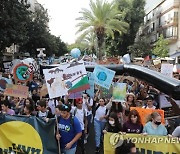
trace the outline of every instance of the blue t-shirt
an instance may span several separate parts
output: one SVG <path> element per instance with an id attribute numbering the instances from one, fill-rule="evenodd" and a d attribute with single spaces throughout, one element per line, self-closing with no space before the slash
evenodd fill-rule
<path id="1" fill-rule="evenodd" d="M 59 124 L 59 132 L 61 136 L 60 141 L 61 148 L 64 149 L 66 144 L 70 142 L 78 133 L 82 132 L 82 130 L 80 124 L 80 123 L 76 117 L 71 117 L 68 119 L 64 119 L 61 117 L 60 117 L 58 122 Z M 77 142 L 73 144 L 71 148 L 72 148 L 76 147 L 77 143 Z"/>
<path id="2" fill-rule="evenodd" d="M 150 135 L 157 135 L 166 136 L 167 134 L 167 130 L 163 124 L 162 126 L 162 124 L 157 127 L 156 129 L 152 126 L 152 122 L 149 122 L 145 124 L 143 131 L 143 133 L 146 133 Z"/>

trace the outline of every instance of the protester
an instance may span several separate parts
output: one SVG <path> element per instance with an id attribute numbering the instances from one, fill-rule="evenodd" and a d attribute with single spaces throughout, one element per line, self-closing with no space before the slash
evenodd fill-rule
<path id="1" fill-rule="evenodd" d="M 60 107 L 59 105 L 60 115 L 58 118 L 59 130 L 59 132 L 57 132 L 56 137 L 59 141 L 60 139 L 60 145 L 62 154 L 75 154 L 77 145 L 78 138 L 79 140 L 82 134 L 82 131 L 80 123 L 77 118 L 72 116 L 70 113 L 71 109 L 71 105 L 67 104 L 62 104 Z"/>
<path id="2" fill-rule="evenodd" d="M 103 131 L 104 134 L 108 132 L 117 133 L 122 131 L 122 129 L 121 124 L 120 124 L 116 113 L 115 112 L 111 112 L 108 118 L 108 122 L 107 122 L 104 130 Z"/>
<path id="3" fill-rule="evenodd" d="M 142 133 L 143 127 L 142 122 L 141 124 L 141 119 L 139 113 L 138 114 L 137 110 L 131 110 L 128 117 L 128 121 L 124 123 L 123 128 L 123 132 L 130 133 L 138 133 L 136 134 Z"/>
<path id="4" fill-rule="evenodd" d="M 157 112 L 153 112 L 153 113 L 149 115 L 148 120 L 148 121 L 145 125 L 143 131 L 144 135 L 157 135 L 166 136 L 167 134 L 167 130 L 164 125 L 160 124 L 162 123 L 161 119 L 161 115 Z"/>
<path id="5" fill-rule="evenodd" d="M 96 108 L 94 120 L 94 126 L 95 134 L 96 150 L 95 152 L 98 154 L 99 154 L 100 149 L 100 145 L 102 134 L 102 132 L 105 126 L 106 120 L 106 112 L 105 99 L 101 98 L 99 101 L 99 103 L 97 107 Z"/>
<path id="6" fill-rule="evenodd" d="M 80 99 L 76 99 L 76 107 L 72 107 L 71 113 L 72 111 L 72 116 L 78 117 L 76 118 L 79 120 L 81 127 L 82 131 L 82 135 L 80 139 L 78 140 L 78 144 L 76 153 L 80 153 L 84 154 L 85 153 L 85 149 L 84 144 L 85 134 L 87 134 L 87 123 L 88 125 L 87 116 L 87 111 L 88 110 L 84 109 L 83 110 L 82 103 L 83 105 L 82 98 L 78 98 Z"/>
<path id="7" fill-rule="evenodd" d="M 124 112 L 123 107 L 121 102 L 116 101 L 112 101 L 112 105 L 109 113 L 114 112 L 116 113 L 120 124 L 123 125 L 124 121 L 123 114 Z"/>
<path id="8" fill-rule="evenodd" d="M 30 116 L 34 116 L 33 113 L 34 109 L 32 105 L 30 104 L 26 104 L 24 108 L 24 114 L 22 115 Z"/>
<path id="9" fill-rule="evenodd" d="M 156 106 L 153 105 L 153 97 L 152 96 L 148 96 L 145 100 L 146 100 L 146 105 L 141 108 L 150 109 L 156 109 Z"/>
<path id="10" fill-rule="evenodd" d="M 48 108 L 46 108 L 47 106 L 46 99 L 42 99 L 38 102 L 37 107 L 38 110 L 37 117 L 41 118 L 47 122 L 48 122 L 49 118 L 53 118 L 54 117 L 50 111 L 46 109 Z"/>
<path id="11" fill-rule="evenodd" d="M 10 104 L 8 100 L 3 100 L 1 103 L 2 112 L 6 114 L 13 115 L 15 115 L 15 111 L 11 109 L 10 108 Z"/>

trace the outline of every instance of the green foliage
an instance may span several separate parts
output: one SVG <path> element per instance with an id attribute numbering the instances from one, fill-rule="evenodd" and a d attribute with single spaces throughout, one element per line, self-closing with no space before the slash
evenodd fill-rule
<path id="1" fill-rule="evenodd" d="M 153 53 L 159 57 L 163 57 L 161 58 L 166 57 L 168 56 L 169 49 L 168 48 L 168 40 L 165 40 L 162 34 L 161 34 L 157 42 L 156 43 L 156 44 L 153 50 Z"/>
<path id="2" fill-rule="evenodd" d="M 143 23 L 144 19 L 145 11 L 144 13 L 145 0 L 117 0 L 119 5 L 119 10 L 121 11 L 125 21 L 126 22 L 129 24 L 129 28 L 127 32 L 122 35 L 118 35 L 120 34 L 116 32 L 113 34 L 115 35 L 115 39 L 109 38 L 106 39 L 106 44 L 108 45 L 108 49 L 111 54 L 112 52 L 112 55 L 116 54 L 117 55 L 123 55 L 127 53 L 128 51 L 128 46 L 133 45 L 136 35 L 137 32 L 141 24 Z"/>
<path id="3" fill-rule="evenodd" d="M 126 32 L 128 27 L 128 24 L 122 20 L 120 20 L 122 15 L 122 13 L 118 10 L 117 5 L 115 2 L 109 3 L 105 1 L 101 0 L 96 0 L 98 1 L 94 2 L 91 0 L 90 3 L 90 10 L 84 9 L 83 8 L 81 12 L 79 12 L 83 15 L 76 20 L 80 20 L 80 23 L 76 26 L 79 27 L 78 33 L 81 33 L 81 39 L 83 39 L 90 33 L 94 33 L 96 38 L 95 38 L 97 45 L 97 47 L 99 54 L 97 55 L 99 59 L 102 58 L 102 53 L 104 41 L 106 35 L 112 36 L 110 37 L 114 38 L 114 34 L 113 31 L 117 31 L 118 33 L 122 34 Z"/>
<path id="4" fill-rule="evenodd" d="M 36 7 L 34 12 L 27 11 L 29 6 L 26 4 L 26 0 L 21 0 L 21 4 L 18 0 L 1 0 L 0 7 L 0 51 L 1 51 L 12 44 L 13 43 L 18 44 L 20 47 L 20 52 L 29 52 L 31 56 L 35 56 L 39 53 L 35 50 L 38 48 L 46 48 L 45 54 L 46 52 L 47 56 L 49 56 L 53 54 L 57 54 L 55 55 L 58 56 L 62 55 L 67 52 L 67 48 L 65 43 L 61 41 L 60 37 L 56 37 L 56 36 L 50 34 L 50 31 L 48 26 L 49 18 L 47 11 L 40 5 L 37 9 Z"/>
<path id="5" fill-rule="evenodd" d="M 145 37 L 141 37 L 139 40 L 132 45 L 128 47 L 128 52 L 132 54 L 134 55 L 132 56 L 139 57 L 144 57 L 148 55 L 152 55 L 152 48 L 149 40 L 147 40 L 149 39 Z"/>
<path id="6" fill-rule="evenodd" d="M 21 0 L 21 3 L 16 0 L 1 0 L 0 5 L 0 51 L 4 50 L 6 46 L 7 47 L 8 47 L 13 43 L 21 45 L 28 40 L 27 33 L 27 26 L 30 20 L 30 12 L 27 10 L 28 6 L 25 1 L 26 0 Z"/>

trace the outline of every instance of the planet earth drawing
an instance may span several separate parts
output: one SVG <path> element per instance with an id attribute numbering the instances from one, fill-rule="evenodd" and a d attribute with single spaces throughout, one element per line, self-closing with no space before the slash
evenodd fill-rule
<path id="1" fill-rule="evenodd" d="M 104 72 L 100 72 L 97 74 L 97 78 L 102 81 L 105 81 L 107 78 L 107 74 Z"/>

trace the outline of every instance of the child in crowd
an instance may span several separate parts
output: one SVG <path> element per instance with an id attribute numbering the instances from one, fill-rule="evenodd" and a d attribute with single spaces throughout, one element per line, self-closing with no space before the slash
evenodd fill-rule
<path id="1" fill-rule="evenodd" d="M 117 133 L 122 131 L 122 129 L 121 124 L 120 124 L 116 113 L 115 112 L 111 112 L 108 118 L 108 123 L 107 121 L 104 131 L 103 129 L 103 133 L 112 132 L 113 133 Z"/>

